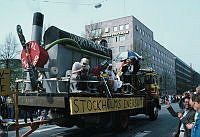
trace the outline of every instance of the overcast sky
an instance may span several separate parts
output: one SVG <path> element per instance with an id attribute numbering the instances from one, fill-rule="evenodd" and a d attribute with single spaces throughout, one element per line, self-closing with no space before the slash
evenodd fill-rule
<path id="1" fill-rule="evenodd" d="M 66 31 L 80 35 L 84 33 L 84 26 L 87 24 L 118 18 L 120 17 L 133 15 L 154 32 L 154 39 L 181 59 L 188 65 L 192 64 L 192 67 L 198 72 L 200 72 L 200 25 L 200 0 L 0 0 L 0 44 L 4 43 L 5 38 L 8 33 L 11 32 L 15 35 L 18 41 L 18 38 L 16 32 L 16 24 L 21 24 L 26 40 L 29 41 L 31 37 L 31 30 L 33 13 L 37 11 L 44 13 L 44 23 L 46 26 L 53 25 L 57 27 Z M 102 7 L 98 9 L 94 8 L 95 4 L 100 3 L 98 2 L 102 2 Z"/>

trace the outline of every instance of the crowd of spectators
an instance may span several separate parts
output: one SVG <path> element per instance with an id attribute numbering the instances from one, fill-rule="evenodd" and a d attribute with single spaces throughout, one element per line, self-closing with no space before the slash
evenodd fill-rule
<path id="1" fill-rule="evenodd" d="M 181 110 L 182 111 L 175 112 L 171 105 L 170 105 L 173 99 L 169 99 L 169 96 L 163 99 L 165 103 L 167 108 L 171 115 L 178 118 L 179 120 L 178 127 L 176 131 L 172 135 L 176 137 L 200 137 L 200 86 L 198 86 L 195 92 L 189 91 L 185 92 L 182 96 L 178 96 L 178 100 L 177 101 Z M 176 100 L 175 98 L 174 100 Z"/>

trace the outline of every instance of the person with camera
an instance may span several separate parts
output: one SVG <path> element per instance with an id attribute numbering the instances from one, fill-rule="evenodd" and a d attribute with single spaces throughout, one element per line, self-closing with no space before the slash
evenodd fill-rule
<path id="1" fill-rule="evenodd" d="M 193 122 L 194 120 L 195 111 L 191 106 L 190 102 L 190 98 L 189 96 L 185 96 L 183 99 L 184 109 L 180 112 L 175 112 L 171 105 L 170 105 L 169 101 L 166 101 L 166 107 L 168 111 L 169 111 L 172 116 L 179 118 L 179 122 L 177 130 L 173 134 L 174 137 L 191 137 L 191 129 L 189 129 L 185 126 L 188 124 Z"/>
<path id="2" fill-rule="evenodd" d="M 76 81 L 72 84 L 74 90 L 71 92 L 73 92 L 77 90 L 86 90 L 87 88 L 87 82 L 84 82 L 85 81 L 83 80 L 88 80 L 89 69 L 90 69 L 89 63 L 89 59 L 85 58 L 82 58 L 80 62 L 75 62 L 72 67 L 72 72 L 71 79 Z M 84 81 L 82 82 L 80 81 Z"/>

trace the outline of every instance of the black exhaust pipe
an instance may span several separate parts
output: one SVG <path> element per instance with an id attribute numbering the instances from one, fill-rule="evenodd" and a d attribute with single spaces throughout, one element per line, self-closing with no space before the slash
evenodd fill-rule
<path id="1" fill-rule="evenodd" d="M 41 45 L 42 35 L 43 25 L 44 15 L 42 13 L 38 12 L 34 13 L 32 28 L 32 32 L 31 39 L 32 41 L 36 41 L 40 43 Z"/>

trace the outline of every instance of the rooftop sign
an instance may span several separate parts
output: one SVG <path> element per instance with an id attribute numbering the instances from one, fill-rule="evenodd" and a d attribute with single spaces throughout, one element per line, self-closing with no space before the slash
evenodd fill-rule
<path id="1" fill-rule="evenodd" d="M 112 33 L 108 34 L 102 35 L 102 38 L 106 37 L 110 37 L 119 35 L 128 34 L 130 32 L 128 31 L 123 31 L 121 32 Z"/>

